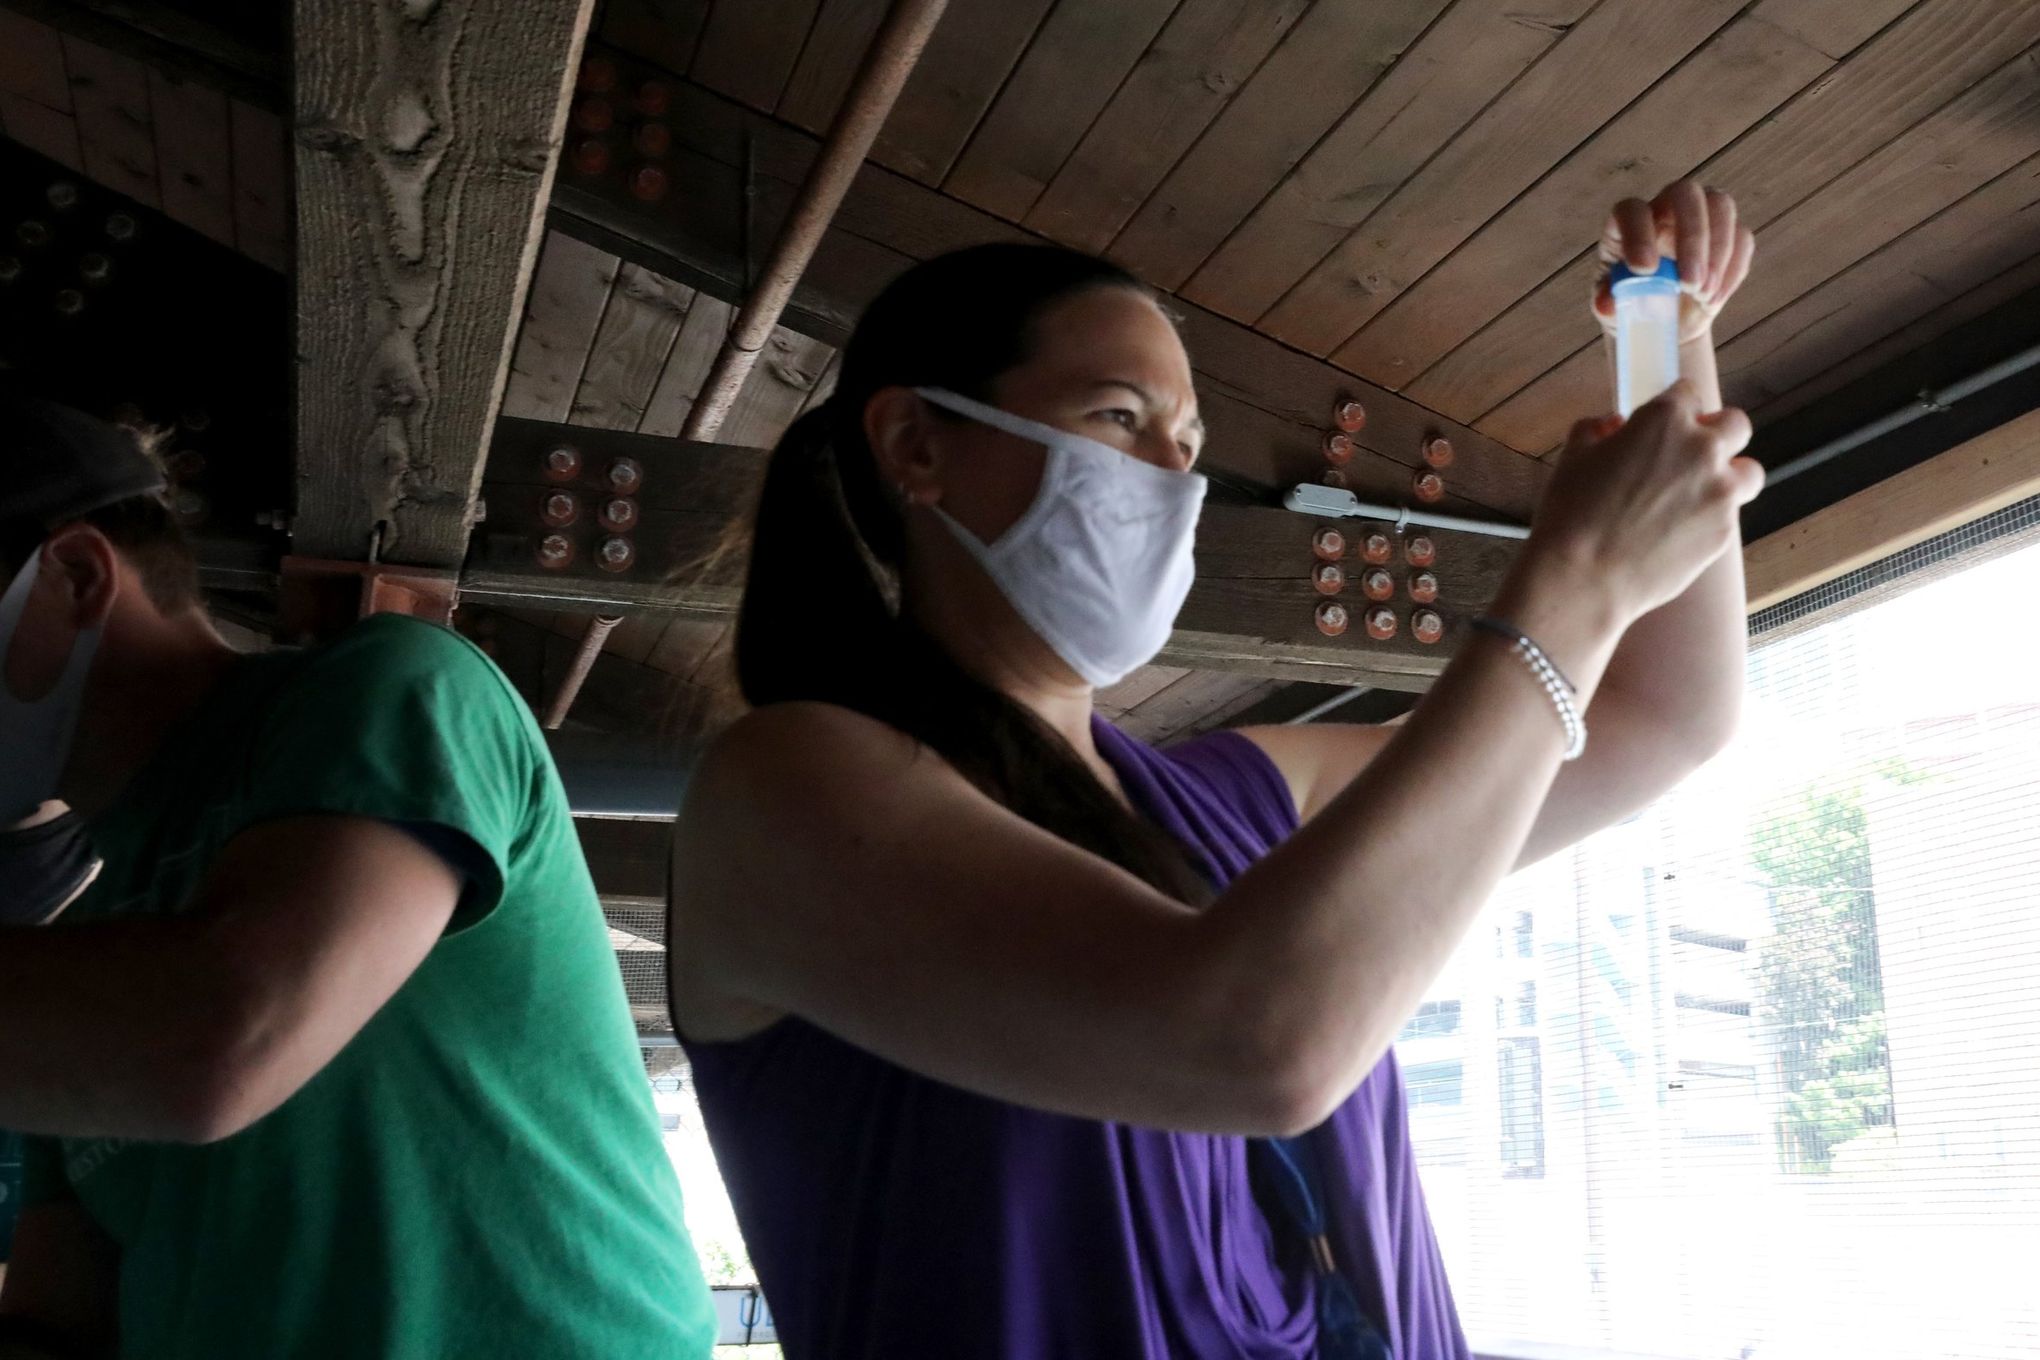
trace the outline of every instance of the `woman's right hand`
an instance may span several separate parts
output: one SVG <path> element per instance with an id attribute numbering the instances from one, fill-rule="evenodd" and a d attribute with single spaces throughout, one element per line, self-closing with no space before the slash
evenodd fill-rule
<path id="1" fill-rule="evenodd" d="M 1739 510 L 1763 489 L 1762 465 L 1742 454 L 1753 432 L 1747 415 L 1734 407 L 1705 415 L 1691 385 L 1683 381 L 1624 420 L 1613 415 L 1576 424 L 1537 513 L 1525 566 L 1570 575 L 1573 586 L 1597 593 L 1623 626 L 1680 596 L 1735 541 Z"/>

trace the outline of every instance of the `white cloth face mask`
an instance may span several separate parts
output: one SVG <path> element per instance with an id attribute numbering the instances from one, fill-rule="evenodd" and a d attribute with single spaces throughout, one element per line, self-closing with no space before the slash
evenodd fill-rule
<path id="1" fill-rule="evenodd" d="M 36 549 L 0 600 L 0 826 L 10 825 L 32 814 L 54 795 L 68 757 L 88 674 L 101 637 L 97 627 L 83 631 L 74 643 L 60 678 L 47 694 L 33 702 L 16 698 L 4 679 L 4 667 L 40 568 L 40 548 Z"/>
<path id="2" fill-rule="evenodd" d="M 1202 476 L 1156 466 L 1109 445 L 939 388 L 915 388 L 929 402 L 1047 448 L 1038 494 L 1016 522 L 989 545 L 937 506 L 935 514 L 992 579 L 1017 614 L 1087 683 L 1103 689 L 1155 658 L 1165 644 L 1195 578 L 1194 539 L 1208 482 Z"/>

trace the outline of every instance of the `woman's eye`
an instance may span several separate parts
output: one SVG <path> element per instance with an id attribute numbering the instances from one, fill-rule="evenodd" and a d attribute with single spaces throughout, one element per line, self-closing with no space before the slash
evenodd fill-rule
<path id="1" fill-rule="evenodd" d="M 1096 413 L 1098 417 L 1111 421 L 1130 431 L 1136 431 L 1138 427 L 1138 420 L 1135 412 L 1124 408 L 1115 408 Z"/>

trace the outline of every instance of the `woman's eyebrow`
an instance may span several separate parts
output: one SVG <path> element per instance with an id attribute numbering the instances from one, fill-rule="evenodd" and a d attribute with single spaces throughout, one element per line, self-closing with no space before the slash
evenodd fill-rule
<path id="1" fill-rule="evenodd" d="M 1159 404 L 1151 393 L 1141 385 L 1129 379 L 1101 379 L 1092 384 L 1092 391 L 1108 388 L 1118 388 L 1132 392 L 1151 409 L 1157 408 Z M 1191 417 L 1190 428 L 1201 436 L 1206 432 L 1205 423 L 1201 415 Z"/>

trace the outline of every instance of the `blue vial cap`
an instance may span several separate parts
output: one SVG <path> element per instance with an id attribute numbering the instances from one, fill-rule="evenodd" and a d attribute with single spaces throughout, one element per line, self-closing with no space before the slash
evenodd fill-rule
<path id="1" fill-rule="evenodd" d="M 1661 255 L 1655 270 L 1645 273 L 1639 273 L 1627 265 L 1626 261 L 1619 259 L 1611 265 L 1610 274 L 1611 287 L 1635 280 L 1665 280 L 1677 287 L 1679 280 L 1679 271 L 1676 259 L 1667 255 Z"/>

